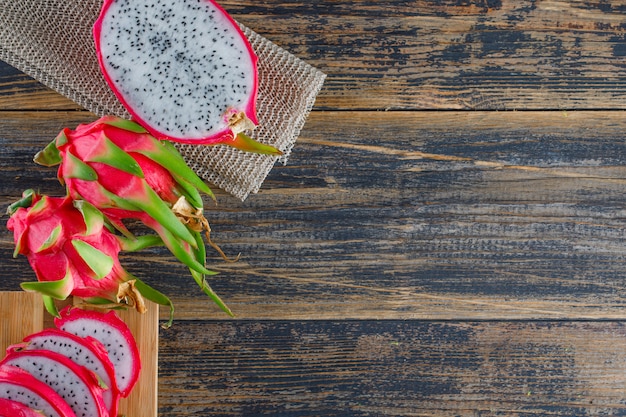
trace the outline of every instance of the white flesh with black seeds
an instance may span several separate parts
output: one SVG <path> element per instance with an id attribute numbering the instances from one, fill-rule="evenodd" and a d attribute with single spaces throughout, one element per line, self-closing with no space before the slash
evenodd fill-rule
<path id="1" fill-rule="evenodd" d="M 29 339 L 29 344 L 28 349 L 44 349 L 64 355 L 77 364 L 83 366 L 97 374 L 102 380 L 105 386 L 111 387 L 112 383 L 105 368 L 105 366 L 97 356 L 87 348 L 73 340 L 57 335 L 47 335 L 43 336 L 37 336 Z M 113 399 L 111 390 L 108 390 L 103 393 L 103 397 L 105 404 L 109 409 L 112 405 Z"/>
<path id="2" fill-rule="evenodd" d="M 61 329 L 81 337 L 85 337 L 90 336 L 102 343 L 107 351 L 110 359 L 114 367 L 118 386 L 120 390 L 125 390 L 131 375 L 133 367 L 133 360 L 130 354 L 131 348 L 126 340 L 120 336 L 119 331 L 103 322 L 93 320 L 86 318 L 79 318 L 77 319 L 68 321 L 62 324 Z"/>
<path id="3" fill-rule="evenodd" d="M 3 362 L 7 365 L 10 365 L 18 367 L 28 372 L 36 378 L 45 383 L 49 386 L 63 398 L 75 413 L 77 417 L 97 417 L 94 410 L 98 410 L 98 405 L 92 393 L 87 384 L 68 367 L 52 359 L 39 356 L 22 355 Z"/>
<path id="4" fill-rule="evenodd" d="M 232 109 L 245 112 L 247 104 L 250 100 L 255 81 L 250 69 L 255 67 L 244 39 L 232 30 L 231 24 L 216 8 L 212 3 L 205 0 L 180 0 L 173 3 L 166 0 L 116 0 L 102 24 L 101 51 L 109 77 L 130 108 L 134 109 L 138 117 L 168 136 L 198 139 L 214 135 L 228 127 L 223 116 Z"/>
<path id="5" fill-rule="evenodd" d="M 47 401 L 34 392 L 27 388 L 6 382 L 0 382 L 0 398 L 9 399 L 19 402 L 28 406 L 33 409 L 40 410 L 47 417 L 61 417 L 52 407 Z"/>

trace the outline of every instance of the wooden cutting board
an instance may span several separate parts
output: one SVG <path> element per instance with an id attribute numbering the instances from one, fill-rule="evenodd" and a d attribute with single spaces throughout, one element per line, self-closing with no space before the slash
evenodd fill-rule
<path id="1" fill-rule="evenodd" d="M 137 341 L 142 361 L 142 368 L 139 380 L 129 397 L 120 401 L 119 415 L 133 417 L 156 417 L 158 412 L 158 344 L 159 314 L 158 305 L 147 302 L 148 311 L 144 314 L 140 314 L 134 311 L 119 311 L 118 315 L 128 324 Z M 49 327 L 53 327 L 52 319 L 43 306 L 41 298 L 37 293 L 17 292 L 0 292 L 0 351 L 3 357 L 6 349 L 9 345 L 20 342 L 25 336 Z"/>

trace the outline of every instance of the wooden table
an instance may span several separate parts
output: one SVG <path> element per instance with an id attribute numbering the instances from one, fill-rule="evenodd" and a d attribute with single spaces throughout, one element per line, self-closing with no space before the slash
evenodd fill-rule
<path id="1" fill-rule="evenodd" d="M 216 240 L 228 254 L 242 253 L 241 261 L 229 265 L 213 254 L 209 265 L 221 273 L 210 282 L 237 315 L 235 320 L 224 316 L 197 289 L 184 268 L 163 250 L 125 258 L 125 267 L 172 296 L 177 308 L 176 323 L 160 335 L 159 400 L 161 416 L 569 416 L 626 414 L 626 112 L 626 6 L 620 1 L 441 0 L 433 1 L 228 1 L 221 2 L 239 21 L 328 74 L 328 78 L 287 165 L 275 167 L 260 192 L 243 202 L 218 191 L 219 206 L 208 213 Z M 23 189 L 34 187 L 47 194 L 61 193 L 53 170 L 32 165 L 31 157 L 63 127 L 91 120 L 95 117 L 6 64 L 0 64 L 0 198 L 4 206 L 18 198 Z M 11 235 L 1 231 L 0 290 L 18 289 L 18 284 L 33 277 L 23 256 L 13 260 Z"/>

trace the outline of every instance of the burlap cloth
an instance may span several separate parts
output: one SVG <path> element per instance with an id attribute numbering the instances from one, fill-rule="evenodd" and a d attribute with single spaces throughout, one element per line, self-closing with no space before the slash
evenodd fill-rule
<path id="1" fill-rule="evenodd" d="M 100 72 L 95 54 L 91 29 L 99 13 L 102 0 L 0 0 L 0 59 L 8 63 L 99 116 L 110 114 L 128 118 L 129 115 L 109 88 Z M 203 146 L 179 145 L 179 149 L 191 167 L 204 179 L 243 200 L 251 193 L 256 193 L 278 159 L 285 162 L 324 82 L 324 74 L 251 30 L 241 25 L 259 58 L 259 91 L 257 104 L 259 125 L 252 135 L 256 140 L 273 145 L 285 153 L 281 158 L 245 153 L 226 146 Z"/>

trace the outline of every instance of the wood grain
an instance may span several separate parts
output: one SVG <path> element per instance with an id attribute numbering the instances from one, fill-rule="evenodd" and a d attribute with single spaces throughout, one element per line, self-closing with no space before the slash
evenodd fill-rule
<path id="1" fill-rule="evenodd" d="M 41 302 L 41 297 L 37 294 L 13 291 L 9 292 L 0 291 L 0 351 L 3 357 L 8 346 L 19 342 L 28 335 L 42 330 L 44 326 L 43 304 Z"/>
<path id="2" fill-rule="evenodd" d="M 546 416 L 621 415 L 626 411 L 624 402 L 626 331 L 622 322 L 434 322 L 381 320 L 333 321 L 256 321 L 239 322 L 180 322 L 162 333 L 160 387 L 162 395 L 160 413 L 169 416 L 260 416 Z"/>
<path id="3" fill-rule="evenodd" d="M 378 2 L 363 0 L 336 2 L 284 2 L 276 0 L 263 2 L 226 1 L 223 5 L 245 24 L 329 74 L 323 93 L 317 101 L 322 108 L 447 109 L 543 109 L 624 108 L 623 60 L 625 48 L 623 3 L 618 1 L 591 3 L 587 1 L 517 0 L 479 1 L 434 0 Z"/>
<path id="4" fill-rule="evenodd" d="M 221 273 L 210 281 L 240 319 L 519 319 L 624 319 L 624 196 L 626 147 L 622 138 L 626 125 L 625 114 L 616 112 L 320 112 L 311 115 L 288 165 L 274 168 L 261 192 L 243 203 L 220 192 L 217 207 L 207 203 L 214 238 L 230 255 L 243 254 L 240 263 L 226 264 L 213 252 L 208 265 Z M 19 197 L 19 189 L 34 188 L 51 195 L 63 193 L 54 169 L 34 166 L 30 159 L 63 125 L 94 117 L 85 113 L 0 113 L 0 164 L 13 179 L 0 185 L 0 203 L 7 205 Z M 155 249 L 123 258 L 126 268 L 173 297 L 179 319 L 211 318 L 226 319 L 197 289 L 186 270 L 165 251 Z M 25 259 L 6 261 L 0 284 L 7 290 L 30 277 Z M 1 255 L 9 260 L 13 242 L 8 230 L 1 233 Z M 339 119 L 355 121 L 355 129 L 346 132 L 335 122 Z M 20 142 L 21 130 L 30 130 L 28 142 Z"/>

